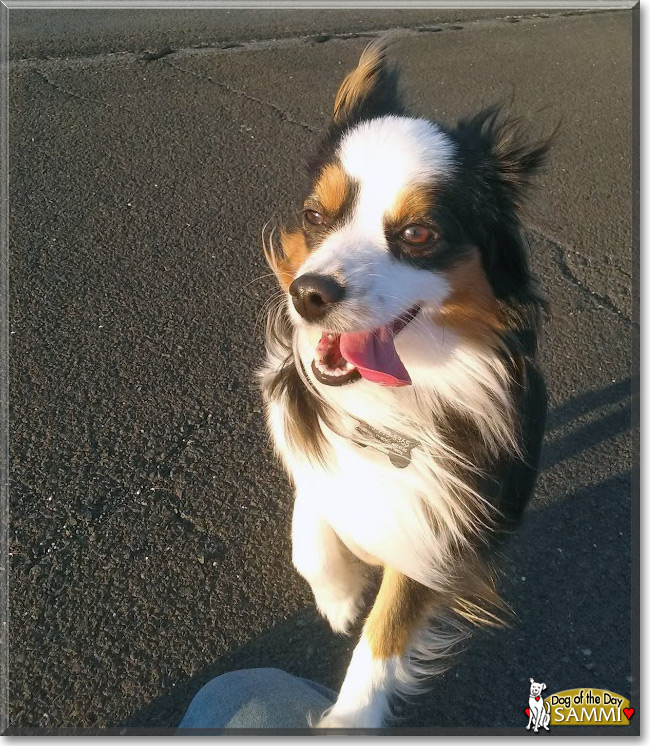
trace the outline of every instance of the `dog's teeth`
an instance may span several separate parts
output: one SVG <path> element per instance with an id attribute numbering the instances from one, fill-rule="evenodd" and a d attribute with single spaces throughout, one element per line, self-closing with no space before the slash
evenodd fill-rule
<path id="1" fill-rule="evenodd" d="M 347 375 L 356 368 L 355 366 L 344 360 L 339 361 L 340 364 L 337 364 L 334 368 L 328 365 L 324 358 L 318 357 L 314 357 L 314 364 L 316 369 L 325 375 L 331 377 L 342 377 Z"/>

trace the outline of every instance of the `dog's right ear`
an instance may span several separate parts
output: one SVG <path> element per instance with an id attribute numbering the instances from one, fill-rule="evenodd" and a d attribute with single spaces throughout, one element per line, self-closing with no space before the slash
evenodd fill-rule
<path id="1" fill-rule="evenodd" d="M 385 55 L 388 44 L 386 36 L 373 40 L 364 50 L 356 68 L 346 76 L 337 93 L 334 105 L 334 124 L 341 126 L 355 124 L 361 120 L 389 114 L 404 114 L 404 109 L 398 89 L 398 76 L 396 70 L 387 65 Z"/>
<path id="2" fill-rule="evenodd" d="M 530 682 L 531 684 L 534 683 L 534 679 L 532 678 L 530 678 Z"/>

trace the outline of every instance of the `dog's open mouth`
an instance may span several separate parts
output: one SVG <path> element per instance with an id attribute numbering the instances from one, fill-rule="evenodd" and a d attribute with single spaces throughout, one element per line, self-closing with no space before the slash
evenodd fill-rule
<path id="1" fill-rule="evenodd" d="M 324 331 L 316 348 L 316 353 L 312 363 L 312 371 L 317 380 L 326 385 L 338 386 L 356 381 L 361 377 L 386 386 L 402 386 L 411 384 L 411 379 L 395 348 L 394 338 L 417 314 L 420 308 L 416 306 L 400 316 L 390 324 L 368 332 L 352 332 L 340 334 Z"/>

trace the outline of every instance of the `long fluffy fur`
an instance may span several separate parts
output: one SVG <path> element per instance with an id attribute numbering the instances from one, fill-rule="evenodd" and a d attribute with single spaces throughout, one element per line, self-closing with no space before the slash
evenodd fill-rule
<path id="1" fill-rule="evenodd" d="M 438 370 L 434 385 L 416 381 L 410 390 L 400 392 L 399 404 L 392 400 L 395 392 L 380 388 L 372 393 L 364 422 L 336 408 L 336 403 L 320 394 L 307 378 L 294 351 L 290 325 L 284 307 L 279 307 L 270 320 L 268 329 L 269 363 L 262 374 L 262 386 L 275 418 L 281 410 L 283 419 L 270 422 L 280 453 L 291 469 L 307 459 L 314 469 L 328 469 L 336 447 L 347 441 L 373 448 L 377 447 L 377 439 L 359 432 L 359 425 L 367 425 L 389 436 L 395 432 L 420 444 L 413 466 L 429 488 L 419 495 L 411 494 L 403 512 L 417 517 L 417 536 L 411 536 L 412 543 L 420 549 L 408 567 L 408 575 L 434 590 L 446 593 L 459 579 L 454 570 L 462 554 L 473 555 L 488 544 L 501 525 L 499 507 L 484 497 L 478 486 L 485 475 L 476 451 L 480 451 L 486 467 L 503 453 L 516 454 L 521 450 L 514 411 L 512 374 L 506 361 L 494 351 L 470 345 L 459 345 L 445 369 Z M 468 431 L 467 441 L 476 452 L 462 451 L 452 438 L 461 426 Z M 493 597 L 485 600 L 494 605 Z"/>
<path id="2" fill-rule="evenodd" d="M 426 614 L 433 622 L 416 628 L 405 655 L 390 664 L 396 687 L 405 692 L 417 690 L 425 676 L 442 668 L 473 625 L 497 625 L 508 611 L 496 593 L 495 556 L 501 541 L 516 525 L 533 488 L 543 427 L 546 394 L 534 360 L 544 302 L 528 266 L 525 240 L 518 213 L 524 192 L 545 154 L 549 142 L 529 146 L 521 136 L 516 121 L 500 119 L 498 109 L 491 108 L 449 130 L 410 126 L 410 135 L 441 149 L 441 158 L 430 162 L 437 168 L 449 166 L 449 175 L 436 190 L 438 218 L 459 246 L 459 258 L 468 242 L 481 248 L 481 269 L 491 289 L 495 322 L 485 321 L 484 334 L 463 334 L 441 314 L 425 309 L 407 327 L 420 343 L 438 351 L 411 371 L 412 386 L 394 390 L 362 380 L 343 388 L 316 386 L 304 368 L 309 356 L 309 343 L 291 318 L 289 296 L 269 314 L 266 333 L 267 361 L 259 376 L 275 448 L 299 491 L 321 498 L 332 524 L 342 527 L 342 538 L 360 558 L 391 568 L 427 588 Z M 322 173 L 329 159 L 339 157 L 338 144 L 362 122 L 381 121 L 384 130 L 399 136 L 402 119 L 385 119 L 387 112 L 403 113 L 393 73 L 386 70 L 383 45 L 374 43 L 363 54 L 358 68 L 346 78 L 337 97 L 334 121 L 310 170 L 313 179 Z M 320 244 L 297 228 L 264 238 L 264 254 L 284 289 Z M 376 454 L 390 455 L 390 439 L 396 434 L 414 444 L 408 468 L 400 471 Z M 379 485 L 376 502 L 363 490 L 354 490 L 355 479 Z M 419 271 L 444 273 L 446 267 L 406 259 Z M 344 505 L 336 501 L 347 491 L 354 497 Z M 481 323 L 482 313 L 474 311 L 472 324 Z M 444 205 L 454 203 L 455 214 L 447 214 Z"/>

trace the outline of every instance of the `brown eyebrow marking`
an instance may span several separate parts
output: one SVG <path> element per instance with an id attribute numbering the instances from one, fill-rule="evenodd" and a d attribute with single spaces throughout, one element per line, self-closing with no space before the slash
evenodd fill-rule
<path id="1" fill-rule="evenodd" d="M 386 222 L 392 225 L 399 226 L 411 221 L 421 220 L 429 215 L 434 205 L 434 191 L 430 185 L 414 185 L 401 190 L 396 199 L 396 202 L 386 215 Z"/>
<path id="2" fill-rule="evenodd" d="M 340 163 L 331 163 L 324 166 L 319 176 L 314 188 L 314 196 L 318 201 L 326 213 L 330 216 L 335 216 L 342 211 L 349 199 L 353 190 L 353 184 Z"/>

